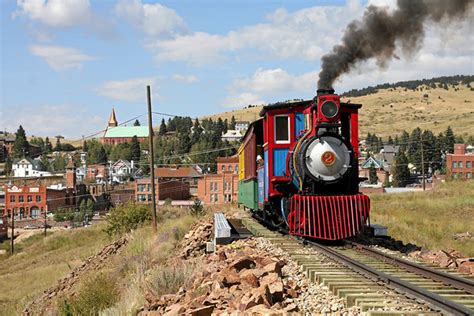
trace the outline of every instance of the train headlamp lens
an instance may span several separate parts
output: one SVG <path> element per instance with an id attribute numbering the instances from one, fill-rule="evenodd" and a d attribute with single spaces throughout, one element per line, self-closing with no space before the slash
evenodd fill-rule
<path id="1" fill-rule="evenodd" d="M 327 101 L 323 103 L 321 107 L 321 113 L 327 118 L 334 118 L 338 113 L 338 107 L 336 103 L 332 101 Z"/>

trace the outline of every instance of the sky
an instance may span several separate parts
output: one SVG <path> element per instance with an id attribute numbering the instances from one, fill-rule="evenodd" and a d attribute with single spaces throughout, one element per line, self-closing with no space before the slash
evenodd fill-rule
<path id="1" fill-rule="evenodd" d="M 321 57 L 339 43 L 348 22 L 362 17 L 365 7 L 372 4 L 395 8 L 395 0 L 333 1 L 195 0 L 169 1 L 121 0 L 1 0 L 0 54 L 1 64 L 0 87 L 1 128 L 14 133 L 21 123 L 29 136 L 49 136 L 62 135 L 68 138 L 78 138 L 92 134 L 104 128 L 113 106 L 119 123 L 146 113 L 146 85 L 152 86 L 153 111 L 194 117 L 241 108 L 251 104 L 270 103 L 292 99 L 308 99 L 315 95 Z M 399 57 L 380 69 L 373 60 L 360 64 L 333 85 L 337 92 L 383 83 L 459 74 L 474 74 L 474 23 L 473 18 L 447 25 L 427 25 L 425 38 L 421 49 L 409 57 L 397 52 Z M 158 125 L 163 117 L 154 115 L 154 124 Z M 138 119 L 146 126 L 146 115 Z"/>

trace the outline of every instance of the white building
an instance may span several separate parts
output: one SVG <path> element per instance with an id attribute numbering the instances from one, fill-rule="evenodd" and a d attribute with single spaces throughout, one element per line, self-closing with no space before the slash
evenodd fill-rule
<path id="1" fill-rule="evenodd" d="M 138 170 L 137 169 L 134 164 L 134 161 L 123 160 L 119 160 L 117 161 L 111 165 L 111 181 L 121 183 L 127 180 L 131 177 L 133 178 L 135 177 Z"/>
<path id="2" fill-rule="evenodd" d="M 34 160 L 30 158 L 22 158 L 14 161 L 12 167 L 12 171 L 15 177 L 43 177 L 53 175 L 49 172 L 45 171 L 41 171 L 39 167 L 40 161 L 38 160 Z"/>
<path id="3" fill-rule="evenodd" d="M 224 141 L 226 140 L 230 142 L 237 141 L 238 141 L 241 139 L 242 135 L 240 131 L 236 130 L 228 130 L 227 132 L 222 135 L 221 139 Z"/>
<path id="4" fill-rule="evenodd" d="M 245 131 L 247 130 L 249 126 L 249 122 L 245 121 L 236 121 L 235 126 L 235 130 L 240 131 Z"/>

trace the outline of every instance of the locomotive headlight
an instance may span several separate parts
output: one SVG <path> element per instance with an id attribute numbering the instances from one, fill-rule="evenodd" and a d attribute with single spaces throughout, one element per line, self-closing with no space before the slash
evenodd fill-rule
<path id="1" fill-rule="evenodd" d="M 331 119 L 337 116 L 339 109 L 338 105 L 335 102 L 331 101 L 325 101 L 321 106 L 321 112 L 326 118 Z"/>

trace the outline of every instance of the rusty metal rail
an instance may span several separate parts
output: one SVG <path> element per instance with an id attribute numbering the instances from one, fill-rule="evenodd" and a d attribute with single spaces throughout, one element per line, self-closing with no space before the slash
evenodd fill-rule
<path id="1" fill-rule="evenodd" d="M 393 256 L 367 246 L 354 242 L 346 242 L 356 249 L 370 256 L 378 259 L 386 263 L 398 266 L 406 270 L 416 274 L 442 283 L 467 292 L 467 293 L 474 294 L 474 282 L 468 279 L 463 278 L 418 264 Z"/>
<path id="2" fill-rule="evenodd" d="M 442 312 L 457 315 L 472 315 L 473 310 L 465 306 L 447 299 L 435 293 L 431 292 L 409 282 L 380 271 L 347 256 L 326 246 L 310 241 L 304 241 L 330 258 L 367 277 L 377 282 L 382 282 L 402 292 L 407 293 L 428 303 L 433 307 L 440 310 Z"/>

